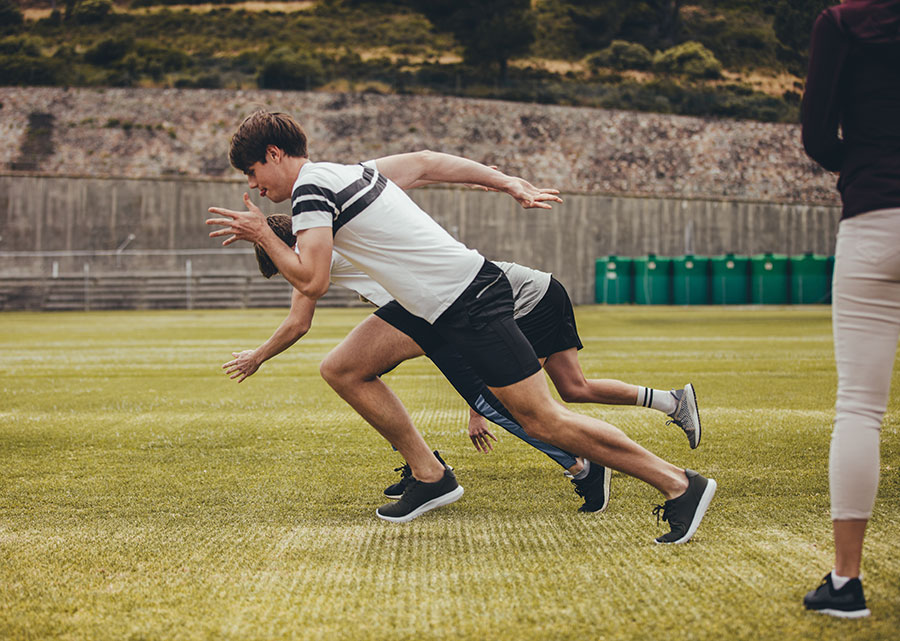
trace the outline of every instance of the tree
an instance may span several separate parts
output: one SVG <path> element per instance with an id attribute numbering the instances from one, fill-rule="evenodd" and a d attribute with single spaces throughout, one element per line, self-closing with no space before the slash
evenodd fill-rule
<path id="1" fill-rule="evenodd" d="M 634 2 L 630 0 L 609 0 L 605 2 L 598 2 L 594 0 L 567 0 L 568 12 L 576 31 L 576 38 L 583 51 L 593 51 L 609 46 L 613 39 L 637 42 L 651 48 L 666 48 L 675 44 L 680 28 L 680 10 L 684 0 L 645 0 L 641 2 Z"/>
<path id="2" fill-rule="evenodd" d="M 799 56 L 804 56 L 808 49 L 813 24 L 818 14 L 833 3 L 828 0 L 778 0 L 776 5 L 773 26 L 776 37 L 786 47 Z"/>
<path id="3" fill-rule="evenodd" d="M 410 0 L 410 5 L 424 14 L 438 29 L 450 31 L 464 49 L 464 58 L 467 63 L 475 65 L 487 63 L 497 65 L 501 84 L 506 82 L 509 59 L 526 52 L 534 40 L 536 23 L 530 0 Z"/>
<path id="4" fill-rule="evenodd" d="M 0 0 L 0 25 L 7 27 L 19 26 L 23 24 L 23 14 L 16 4 L 11 0 Z"/>

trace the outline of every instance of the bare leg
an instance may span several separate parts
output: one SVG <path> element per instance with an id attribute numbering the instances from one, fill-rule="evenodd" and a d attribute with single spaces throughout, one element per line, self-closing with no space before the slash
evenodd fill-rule
<path id="1" fill-rule="evenodd" d="M 320 372 L 326 382 L 372 426 L 395 447 L 409 464 L 416 479 L 426 482 L 435 482 L 442 478 L 445 470 L 414 425 L 408 413 L 397 396 L 378 376 L 405 360 L 422 355 L 422 349 L 407 336 L 376 316 L 371 315 L 356 327 L 321 363 Z"/>
<path id="2" fill-rule="evenodd" d="M 574 413 L 552 399 L 543 372 L 538 372 L 528 378 L 512 385 L 490 389 L 513 414 L 526 431 L 533 436 L 600 464 L 620 471 L 644 481 L 656 488 L 668 499 L 678 497 L 686 491 L 688 482 L 683 469 L 666 462 L 629 439 L 622 431 L 603 421 Z"/>
<path id="3" fill-rule="evenodd" d="M 835 573 L 840 576 L 852 578 L 859 577 L 864 536 L 868 521 L 861 519 L 856 520 L 833 520 L 833 527 L 835 546 Z"/>
<path id="4" fill-rule="evenodd" d="M 637 405 L 638 387 L 615 379 L 586 379 L 578 359 L 577 349 L 573 347 L 550 355 L 543 365 L 563 400 L 567 402 L 608 404 L 609 405 Z"/>

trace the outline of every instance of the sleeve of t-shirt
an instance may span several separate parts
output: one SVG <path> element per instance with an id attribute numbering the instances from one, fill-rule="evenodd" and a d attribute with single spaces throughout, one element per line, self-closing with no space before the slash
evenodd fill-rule
<path id="1" fill-rule="evenodd" d="M 809 66 L 805 90 L 801 106 L 802 140 L 806 153 L 828 171 L 840 171 L 844 158 L 844 144 L 839 135 L 839 126 L 846 96 L 844 70 L 848 49 L 848 42 L 838 26 L 827 12 L 822 12 L 814 24 L 810 45 Z"/>
<path id="2" fill-rule="evenodd" d="M 318 171 L 316 167 L 312 167 L 294 186 L 291 202 L 292 218 L 292 230 L 294 234 L 307 229 L 322 227 L 331 227 L 339 212 L 335 190 L 334 181 L 328 172 Z"/>

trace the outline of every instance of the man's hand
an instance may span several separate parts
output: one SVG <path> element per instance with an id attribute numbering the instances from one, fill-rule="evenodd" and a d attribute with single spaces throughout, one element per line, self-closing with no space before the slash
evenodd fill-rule
<path id="1" fill-rule="evenodd" d="M 223 241 L 223 246 L 227 246 L 238 240 L 244 240 L 254 243 L 258 243 L 269 229 L 264 215 L 261 211 L 250 199 L 249 193 L 244 192 L 243 199 L 249 211 L 239 212 L 217 207 L 209 207 L 208 212 L 226 217 L 206 219 L 206 225 L 218 225 L 225 228 L 210 232 L 209 237 L 217 237 L 232 234 L 229 238 Z"/>
<path id="2" fill-rule="evenodd" d="M 232 353 L 234 359 L 224 364 L 222 368 L 226 370 L 226 374 L 232 379 L 237 379 L 238 384 L 257 371 L 261 364 L 255 356 L 255 350 L 243 350 L 245 351 Z"/>
<path id="3" fill-rule="evenodd" d="M 470 438 L 477 451 L 485 453 L 491 452 L 493 448 L 489 439 L 493 439 L 493 441 L 497 441 L 496 437 L 488 430 L 486 420 L 480 415 L 470 411 L 470 416 L 468 430 Z"/>
<path id="4" fill-rule="evenodd" d="M 508 194 L 516 200 L 522 207 L 527 209 L 531 208 L 552 209 L 552 202 L 562 203 L 563 201 L 559 196 L 559 191 L 555 189 L 545 188 L 538 188 L 522 178 L 515 177 L 511 177 L 508 185 L 505 190 Z"/>

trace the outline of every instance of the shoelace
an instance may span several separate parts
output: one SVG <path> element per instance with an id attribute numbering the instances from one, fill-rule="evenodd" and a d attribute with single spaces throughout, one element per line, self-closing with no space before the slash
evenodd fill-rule
<path id="1" fill-rule="evenodd" d="M 657 517 L 657 524 L 659 526 L 660 518 L 664 521 L 668 521 L 668 506 L 665 504 L 659 504 L 654 507 L 652 514 Z"/>
<path id="2" fill-rule="evenodd" d="M 577 495 L 583 498 L 585 497 L 585 491 L 583 487 L 575 479 L 571 479 L 575 491 Z"/>
<path id="3" fill-rule="evenodd" d="M 401 472 L 401 480 L 411 476 L 412 475 L 411 468 L 408 463 L 394 469 L 395 472 Z"/>

